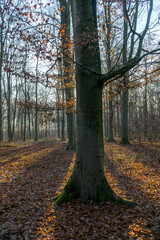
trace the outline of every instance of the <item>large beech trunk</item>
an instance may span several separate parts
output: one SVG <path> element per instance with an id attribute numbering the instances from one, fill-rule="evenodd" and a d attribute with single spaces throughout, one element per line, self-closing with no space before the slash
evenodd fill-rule
<path id="1" fill-rule="evenodd" d="M 94 74 L 88 75 L 81 69 L 81 73 L 77 74 L 77 139 L 76 160 L 74 170 L 70 179 L 69 180 L 62 193 L 55 198 L 57 204 L 64 202 L 70 201 L 77 198 L 80 198 L 86 201 L 94 202 L 98 202 L 100 205 L 106 201 L 118 202 L 132 204 L 124 200 L 117 196 L 111 188 L 106 179 L 104 172 L 104 151 L 103 140 L 102 117 L 102 89 L 98 87 L 98 79 Z"/>
<path id="2" fill-rule="evenodd" d="M 79 48 L 75 46 L 76 62 L 78 62 L 76 69 L 77 104 L 77 131 L 76 154 L 76 160 L 74 170 L 70 179 L 69 180 L 62 193 L 55 198 L 57 204 L 67 201 L 71 201 L 72 199 L 81 198 L 86 201 L 97 202 L 101 203 L 106 201 L 123 202 L 125 201 L 116 195 L 111 188 L 108 183 L 104 173 L 104 154 L 103 137 L 102 114 L 102 88 L 99 83 L 99 78 L 98 74 L 92 72 L 87 69 L 91 69 L 96 72 L 100 72 L 100 58 L 98 46 L 98 40 L 95 40 L 96 25 L 95 20 L 96 19 L 94 6 L 92 5 L 93 1 L 91 0 L 86 1 L 82 0 L 78 0 L 73 3 L 74 14 L 79 21 L 73 24 L 76 30 L 75 35 L 76 39 L 79 39 Z M 91 37 L 94 41 L 89 41 L 89 45 L 85 44 L 83 37 L 85 33 L 89 33 L 89 38 Z"/>
<path id="3" fill-rule="evenodd" d="M 57 204 L 66 201 L 70 201 L 76 198 L 81 198 L 86 201 L 89 200 L 92 202 L 97 202 L 101 203 L 108 200 L 113 201 L 120 201 L 120 198 L 113 192 L 108 183 L 104 174 L 104 150 L 103 141 L 102 118 L 102 89 L 98 87 L 98 79 L 94 74 L 88 75 L 81 69 L 81 73 L 77 77 L 77 139 L 76 160 L 75 167 L 72 175 L 61 195 L 57 199 Z"/>
<path id="4" fill-rule="evenodd" d="M 78 173 L 80 180 L 80 191 L 81 197 L 85 200 L 91 199 L 92 200 L 98 200 L 98 189 L 101 185 L 101 182 L 104 177 L 104 156 L 103 141 L 102 118 L 102 89 L 97 87 L 98 85 L 98 80 L 95 75 L 92 74 L 89 76 L 84 73 L 84 71 L 80 71 L 82 72 L 77 77 L 77 147 L 76 170 Z"/>

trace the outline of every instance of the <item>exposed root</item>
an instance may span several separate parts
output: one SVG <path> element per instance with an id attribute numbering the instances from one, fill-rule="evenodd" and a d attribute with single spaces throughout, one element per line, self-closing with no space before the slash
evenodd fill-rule
<path id="1" fill-rule="evenodd" d="M 123 199 L 120 197 L 113 191 L 108 182 L 106 179 L 104 179 L 101 184 L 101 185 L 98 190 L 98 199 L 99 197 L 98 201 L 100 206 L 102 206 L 106 201 L 111 202 L 125 204 L 129 206 L 133 207 L 137 206 L 137 204 L 133 202 Z"/>
<path id="2" fill-rule="evenodd" d="M 60 197 L 61 193 L 52 198 L 53 201 L 55 201 Z"/>
<path id="3" fill-rule="evenodd" d="M 80 196 L 79 188 L 77 182 L 73 176 L 71 176 L 71 177 L 67 183 L 64 189 L 61 194 L 58 195 L 53 198 L 53 200 L 57 201 L 54 203 L 58 205 L 65 202 L 70 202 L 75 199 L 79 198 Z"/>
<path id="4" fill-rule="evenodd" d="M 101 182 L 101 184 L 98 188 L 97 186 L 97 196 L 94 196 L 94 199 L 92 199 L 88 198 L 87 201 L 88 199 L 91 203 L 98 202 L 99 206 L 101 206 L 106 202 L 111 202 L 125 204 L 129 206 L 134 207 L 138 205 L 136 203 L 123 199 L 116 194 L 112 189 L 106 179 L 105 177 Z M 57 201 L 54 203 L 58 205 L 65 202 L 70 202 L 78 198 L 82 198 L 83 199 L 80 193 L 80 188 L 77 183 L 78 183 L 72 176 L 69 180 L 62 193 L 54 197 L 53 200 Z"/>

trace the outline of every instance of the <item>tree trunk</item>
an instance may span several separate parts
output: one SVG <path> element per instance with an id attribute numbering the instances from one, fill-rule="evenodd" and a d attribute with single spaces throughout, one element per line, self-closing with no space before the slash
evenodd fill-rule
<path id="1" fill-rule="evenodd" d="M 60 137 L 60 113 L 59 106 L 60 100 L 59 91 L 60 91 L 57 87 L 56 91 L 57 103 L 57 135 L 59 139 Z"/>
<path id="2" fill-rule="evenodd" d="M 3 58 L 3 50 L 4 46 L 3 37 L 3 26 L 4 22 L 3 15 L 1 9 L 1 2 L 0 5 L 0 15 L 2 23 L 1 22 L 0 35 L 0 143 L 3 139 L 3 127 L 2 112 L 2 74 Z"/>
<path id="3" fill-rule="evenodd" d="M 48 121 L 46 119 L 45 124 L 45 138 L 49 137 L 48 136 Z"/>
<path id="4" fill-rule="evenodd" d="M 65 139 L 65 111 L 64 106 L 63 104 L 61 119 L 61 140 L 64 141 Z M 65 94 L 64 90 L 65 89 L 62 89 L 62 101 L 64 105 L 64 92 Z M 62 82 L 61 85 L 62 83 L 61 87 L 63 88 L 63 84 Z"/>
<path id="5" fill-rule="evenodd" d="M 72 108 L 67 110 L 67 125 L 68 139 L 68 143 L 67 150 L 75 150 L 76 146 L 75 135 L 75 113 L 74 113 Z M 72 100 L 73 102 L 74 96 L 74 89 L 73 87 L 68 89 L 67 88 L 66 95 L 66 101 L 70 102 Z"/>
<path id="6" fill-rule="evenodd" d="M 106 101 L 107 111 L 106 115 L 107 113 L 106 122 L 106 129 L 105 138 L 108 139 L 109 137 L 109 102 L 107 98 Z"/>
<path id="7" fill-rule="evenodd" d="M 98 40 L 95 39 L 96 23 L 96 17 L 95 6 L 92 0 L 85 1 L 83 0 L 75 1 L 74 15 L 80 20 L 76 24 L 76 37 L 81 43 L 78 48 L 75 48 L 76 60 L 79 64 L 77 64 L 76 69 L 77 77 L 76 75 L 77 91 L 77 130 L 76 161 L 73 173 L 62 193 L 55 198 L 57 204 L 75 199 L 80 197 L 86 201 L 97 202 L 102 203 L 106 201 L 121 202 L 125 201 L 116 195 L 111 188 L 108 183 L 104 173 L 104 155 L 103 136 L 102 113 L 102 88 L 99 84 L 99 76 L 85 68 L 92 68 L 96 72 L 100 72 L 100 58 L 98 46 Z M 92 37 L 94 37 L 94 42 L 90 42 L 90 44 L 84 46 L 83 41 L 83 36 L 86 32 Z"/>
<path id="8" fill-rule="evenodd" d="M 110 39 L 111 31 L 111 10 L 110 12 L 111 6 L 111 1 L 108 1 L 107 6 L 105 8 L 106 28 L 107 26 L 107 37 L 106 45 L 107 53 L 107 60 L 108 72 L 110 71 L 112 67 L 111 54 L 111 43 Z M 109 123 L 108 121 L 109 129 L 109 136 L 107 140 L 109 142 L 110 142 L 114 141 L 113 132 L 113 100 L 112 84 L 113 83 L 109 84 Z"/>
<path id="9" fill-rule="evenodd" d="M 68 85 L 66 88 L 66 101 L 67 105 L 70 104 L 70 101 L 73 101 L 74 95 L 74 91 L 72 78 L 71 76 L 72 66 L 70 62 L 71 52 L 70 43 L 71 45 L 70 36 L 70 22 L 69 3 L 68 4 L 66 0 L 61 0 L 60 3 L 61 8 L 64 7 L 65 7 L 65 11 L 61 11 L 61 17 L 62 31 L 64 31 L 64 33 L 62 37 L 63 60 L 64 74 L 65 79 L 64 84 Z M 74 113 L 71 109 L 67 109 L 67 127 L 68 139 L 68 143 L 67 150 L 75 150 L 75 122 Z"/>
<path id="10" fill-rule="evenodd" d="M 146 70 L 145 75 L 145 82 L 144 97 L 144 136 L 146 139 L 147 135 L 147 127 L 148 113 L 147 98 L 147 86 L 148 82 L 146 81 L 148 81 L 147 76 L 147 60 L 145 60 L 145 69 L 146 67 L 145 72 Z"/>
<path id="11" fill-rule="evenodd" d="M 35 88 L 36 86 L 35 93 L 35 99 L 36 103 L 35 110 L 35 133 L 34 140 L 37 141 L 38 141 L 38 67 L 39 53 L 37 53 L 37 57 L 36 72 L 36 84 Z"/>
<path id="12" fill-rule="evenodd" d="M 110 142 L 114 141 L 113 134 L 113 101 L 112 92 L 112 88 L 113 87 L 109 86 L 109 139 L 108 137 L 107 141 Z"/>
<path id="13" fill-rule="evenodd" d="M 18 90 L 18 80 L 16 77 L 16 95 L 14 101 L 14 108 L 13 113 L 12 128 L 12 139 L 14 139 L 15 129 L 16 114 L 17 112 L 17 104 Z"/>
<path id="14" fill-rule="evenodd" d="M 21 118 L 21 138 L 23 141 L 23 132 L 24 134 L 23 129 L 23 117 L 24 113 L 23 115 L 23 109 L 21 109 L 20 113 L 21 111 L 21 116 L 20 114 Z"/>
<path id="15" fill-rule="evenodd" d="M 6 95 L 7 107 L 7 117 L 8 133 L 8 140 L 10 143 L 13 139 L 12 138 L 11 123 L 11 74 L 9 73 L 6 74 L 7 80 L 7 91 L 5 95 Z"/>
<path id="16" fill-rule="evenodd" d="M 23 132 L 24 130 L 23 135 L 23 141 L 26 141 L 26 127 L 27 113 L 26 103 L 27 101 L 27 96 L 26 81 L 26 76 L 24 76 L 24 82 L 25 80 L 24 85 L 24 90 L 25 100 L 24 115 L 24 127 Z"/>
<path id="17" fill-rule="evenodd" d="M 128 134 L 128 89 L 124 90 L 124 91 L 122 99 L 122 108 L 121 123 L 121 139 L 120 143 L 123 144 L 131 144 L 129 143 Z M 126 77 L 125 75 L 124 77 Z"/>
<path id="18" fill-rule="evenodd" d="M 31 139 L 31 121 L 30 112 L 30 108 L 28 108 L 28 131 L 29 139 Z"/>
<path id="19" fill-rule="evenodd" d="M 129 92 L 128 88 L 125 88 L 123 92 L 122 103 L 122 107 L 121 124 L 121 139 L 120 143 L 123 144 L 131 144 L 129 143 L 128 134 L 128 90 Z M 123 66 L 125 66 L 127 61 L 127 37 L 128 39 L 127 32 L 127 23 L 126 19 L 127 19 L 125 8 L 125 4 L 127 3 L 123 3 L 123 7 L 124 23 L 123 40 Z M 124 78 L 124 84 L 128 85 L 129 79 L 128 77 L 125 73 Z"/>
<path id="20" fill-rule="evenodd" d="M 118 138 L 120 135 L 120 123 L 119 110 L 119 99 L 117 94 L 117 103 L 116 101 L 117 107 L 116 106 L 117 116 L 117 128 Z"/>

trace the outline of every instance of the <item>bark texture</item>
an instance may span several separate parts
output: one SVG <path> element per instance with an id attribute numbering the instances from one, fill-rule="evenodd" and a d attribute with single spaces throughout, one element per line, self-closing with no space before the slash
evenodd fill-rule
<path id="1" fill-rule="evenodd" d="M 64 83 L 67 86 L 65 90 L 66 94 L 66 101 L 67 105 L 69 105 L 70 101 L 73 100 L 74 96 L 74 89 L 72 85 L 74 85 L 72 81 L 71 72 L 72 71 L 71 66 L 70 59 L 71 55 L 71 51 L 70 44 L 71 44 L 70 37 L 70 19 L 69 2 L 68 4 L 66 0 L 61 0 L 60 3 L 61 8 L 65 7 L 65 11 L 62 11 L 61 14 L 61 18 L 62 30 L 64 33 L 61 40 L 62 42 L 63 60 L 64 76 L 65 78 Z M 68 143 L 67 150 L 75 150 L 76 145 L 75 140 L 75 119 L 74 112 L 68 107 L 67 108 L 67 113 L 66 111 L 67 117 L 67 127 Z"/>
<path id="2" fill-rule="evenodd" d="M 78 62 L 76 70 L 77 76 L 76 75 L 77 93 L 77 127 L 76 160 L 74 170 L 72 175 L 62 193 L 55 198 L 57 204 L 68 201 L 71 201 L 72 199 L 81 198 L 86 201 L 102 203 L 106 201 L 121 202 L 126 202 L 116 195 L 109 185 L 104 173 L 104 154 L 103 137 L 102 114 L 102 87 L 99 86 L 99 77 L 100 76 L 86 69 L 92 68 L 96 72 L 100 72 L 100 58 L 98 44 L 98 40 L 95 40 L 96 32 L 96 25 L 95 20 L 96 18 L 95 11 L 92 0 L 85 1 L 83 0 L 74 1 L 74 14 L 78 20 L 75 24 L 76 26 L 75 38 L 79 40 L 79 48 L 75 47 L 76 58 L 76 62 Z M 85 43 L 83 36 L 87 32 L 94 41 L 89 41 L 88 45 L 86 40 Z"/>
<path id="3" fill-rule="evenodd" d="M 129 91 L 126 87 L 123 92 L 122 102 L 122 106 L 121 123 L 121 139 L 120 143 L 123 144 L 129 144 L 128 133 L 128 95 Z M 125 2 L 123 5 L 124 27 L 123 34 L 123 66 L 125 66 L 127 62 L 127 43 L 128 38 L 127 33 L 127 27 L 128 29 L 126 18 L 127 20 L 126 12 L 125 8 L 126 8 Z M 124 84 L 128 85 L 129 80 L 128 75 L 127 77 L 125 73 L 124 78 Z"/>

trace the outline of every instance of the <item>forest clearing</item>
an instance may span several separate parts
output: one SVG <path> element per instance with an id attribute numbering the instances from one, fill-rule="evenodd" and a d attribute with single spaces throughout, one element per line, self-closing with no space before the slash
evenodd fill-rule
<path id="1" fill-rule="evenodd" d="M 159 227 L 160 217 L 160 181 L 159 177 L 160 171 L 159 164 L 160 146 L 156 144 L 147 142 L 138 143 L 133 141 L 131 145 L 121 145 L 117 142 L 105 144 L 105 151 L 108 157 L 105 156 L 105 173 L 110 184 L 116 193 L 125 199 L 133 201 L 140 205 L 134 208 L 125 205 L 106 202 L 100 208 L 98 204 L 91 204 L 89 201 L 85 202 L 80 198 L 70 203 L 64 203 L 60 205 L 54 205 L 53 197 L 58 193 L 62 191 L 72 172 L 75 159 L 75 152 L 66 150 L 67 143 L 63 141 L 48 140 L 40 141 L 36 143 L 32 142 L 22 143 L 5 144 L 0 146 L 0 185 L 1 190 L 0 203 L 0 222 L 2 223 L 0 229 L 0 239 L 4 240 L 9 239 L 43 240 L 52 239 L 58 240 L 63 239 L 87 239 L 85 240 L 104 239 L 114 240 L 121 239 L 140 239 L 147 240 L 154 239 L 159 239 L 160 229 Z"/>

